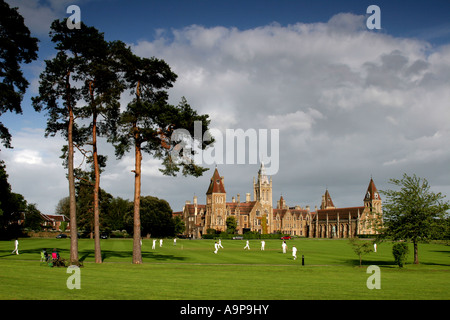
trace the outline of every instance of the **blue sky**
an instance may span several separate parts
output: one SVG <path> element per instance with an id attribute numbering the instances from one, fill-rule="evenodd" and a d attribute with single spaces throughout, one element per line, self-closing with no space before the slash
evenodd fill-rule
<path id="1" fill-rule="evenodd" d="M 198 24 L 206 27 L 221 26 L 247 29 L 269 24 L 275 22 L 285 25 L 301 22 L 307 23 L 328 21 L 336 13 L 347 12 L 359 15 L 364 15 L 368 6 L 375 4 L 379 6 L 382 12 L 382 28 L 387 32 L 396 36 L 418 37 L 424 39 L 435 35 L 426 34 L 426 31 L 432 30 L 440 34 L 445 30 L 441 37 L 431 39 L 436 43 L 448 42 L 450 35 L 450 3 L 444 0 L 438 1 L 363 1 L 359 0 L 347 1 L 333 1 L 327 0 L 309 1 L 281 0 L 277 1 L 259 1 L 249 0 L 215 1 L 201 0 L 181 1 L 177 0 L 161 1 L 112 1 L 98 1 L 82 5 L 84 18 L 90 23 L 121 38 L 135 40 L 152 37 L 150 28 L 159 29 L 181 28 L 193 24 Z"/>
<path id="2" fill-rule="evenodd" d="M 212 126 L 222 132 L 228 129 L 279 129 L 279 171 L 274 176 L 273 205 L 281 194 L 290 206 L 320 205 L 321 196 L 327 187 L 337 207 L 360 206 L 371 175 L 379 189 L 389 188 L 388 179 L 400 177 L 404 172 L 427 178 L 437 191 L 450 195 L 450 175 L 447 170 L 450 160 L 448 120 L 450 116 L 450 1 L 419 1 L 199 1 L 37 0 L 6 0 L 13 6 L 18 7 L 32 33 L 40 39 L 39 60 L 23 68 L 31 84 L 23 102 L 24 115 L 2 114 L 2 121 L 12 132 L 14 149 L 0 151 L 0 158 L 5 160 L 13 190 L 22 194 L 44 212 L 51 212 L 59 199 L 67 195 L 67 185 L 59 157 L 63 139 L 59 137 L 44 139 L 45 115 L 34 112 L 29 98 L 37 94 L 38 78 L 44 67 L 44 60 L 52 57 L 54 50 L 48 38 L 49 25 L 54 19 L 67 17 L 66 8 L 73 3 L 80 7 L 82 21 L 103 31 L 107 40 L 123 40 L 139 55 L 149 57 L 154 56 L 166 60 L 180 78 L 170 92 L 171 102 L 177 103 L 184 95 L 193 107 L 211 116 Z M 158 162 L 147 157 L 144 163 L 143 193 L 167 199 L 175 211 L 181 210 L 184 202 L 196 194 L 202 203 L 212 173 L 211 169 L 201 178 L 166 178 L 157 173 Z M 131 155 L 116 161 L 112 147 L 103 141 L 100 146 L 102 153 L 108 155 L 108 165 L 102 177 L 102 187 L 115 196 L 132 199 Z M 252 182 L 258 171 L 258 164 L 218 164 L 219 171 L 224 177 L 229 200 L 237 194 L 253 193 Z M 381 30 L 369 30 L 365 27 L 367 6 L 377 4 L 381 10 Z"/>

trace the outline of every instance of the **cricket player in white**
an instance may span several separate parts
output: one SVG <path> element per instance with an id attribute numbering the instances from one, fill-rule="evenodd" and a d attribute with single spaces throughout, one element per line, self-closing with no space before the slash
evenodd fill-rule
<path id="1" fill-rule="evenodd" d="M 265 242 L 263 239 L 261 242 L 261 250 L 264 251 L 265 249 Z"/>
<path id="2" fill-rule="evenodd" d="M 220 248 L 224 248 L 223 247 L 221 243 L 221 239 L 219 239 L 218 247 Z"/>
<path id="3" fill-rule="evenodd" d="M 153 239 L 152 245 L 152 249 L 155 249 L 156 243 L 156 239 Z"/>
<path id="4" fill-rule="evenodd" d="M 19 255 L 18 249 L 19 243 L 17 238 L 15 241 L 15 248 L 12 252 L 12 254 L 15 253 L 18 255 Z"/>
<path id="5" fill-rule="evenodd" d="M 297 258 L 297 249 L 294 245 L 292 248 L 292 255 L 295 261 Z"/>
<path id="6" fill-rule="evenodd" d="M 287 245 L 285 241 L 283 241 L 282 246 L 283 253 L 286 253 Z"/>
<path id="7" fill-rule="evenodd" d="M 215 248 L 214 254 L 215 253 L 216 255 L 219 249 L 219 245 L 216 241 L 214 246 Z"/>
<path id="8" fill-rule="evenodd" d="M 163 241 L 164 240 L 160 239 L 160 243 L 159 246 L 162 247 L 163 243 Z"/>
<path id="9" fill-rule="evenodd" d="M 246 241 L 246 247 L 245 245 L 244 250 L 246 249 L 250 250 L 249 244 L 249 240 Z"/>

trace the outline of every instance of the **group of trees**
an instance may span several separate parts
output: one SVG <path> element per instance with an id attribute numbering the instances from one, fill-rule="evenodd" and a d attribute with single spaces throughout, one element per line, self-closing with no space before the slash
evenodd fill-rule
<path id="1" fill-rule="evenodd" d="M 20 69 L 20 64 L 25 63 L 29 63 L 37 59 L 38 43 L 38 39 L 31 36 L 29 30 L 24 23 L 23 17 L 18 13 L 16 8 L 10 8 L 8 4 L 0 0 L 0 116 L 6 112 L 22 113 L 22 109 L 21 104 L 23 96 L 29 84 Z M 0 141 L 6 148 L 11 148 L 11 135 L 7 127 L 0 121 Z"/>
<path id="2" fill-rule="evenodd" d="M 142 196 L 140 205 L 141 233 L 143 237 L 148 235 L 152 237 L 172 237 L 182 233 L 185 229 L 183 221 L 178 217 L 173 217 L 171 208 L 168 202 L 165 200 L 150 196 Z M 114 231 L 120 231 L 121 236 L 124 230 L 126 235 L 133 235 L 134 229 L 133 219 L 134 207 L 133 201 L 116 197 L 100 189 L 99 199 L 100 217 L 99 221 L 101 233 L 105 233 L 109 235 L 117 235 Z M 78 232 L 83 236 L 92 238 L 94 234 L 93 203 L 92 188 L 87 186 L 81 188 L 77 187 L 77 222 Z M 56 208 L 55 212 L 67 216 L 70 214 L 70 200 L 68 196 L 60 200 Z"/>
<path id="3" fill-rule="evenodd" d="M 60 132 L 69 142 L 64 149 L 64 156 L 68 170 L 71 241 L 71 264 L 78 264 L 77 228 L 76 178 L 82 179 L 73 165 L 75 148 L 88 158 L 93 170 L 93 204 L 95 256 L 96 263 L 101 263 L 100 232 L 100 171 L 107 159 L 99 154 L 97 136 L 104 136 L 116 147 L 116 156 L 121 157 L 133 147 L 135 155 L 133 217 L 133 263 L 142 263 L 140 242 L 142 229 L 141 209 L 141 161 L 143 152 L 162 160 L 164 168 L 163 174 L 174 175 L 182 169 L 182 174 L 199 176 L 206 170 L 192 162 L 175 162 L 171 157 L 171 152 L 178 142 L 170 139 L 171 131 L 181 127 L 193 135 L 194 121 L 201 121 L 203 130 L 207 131 L 209 123 L 208 115 L 198 115 L 183 98 L 177 106 L 169 104 L 167 89 L 173 86 L 177 76 L 164 61 L 156 58 L 147 58 L 137 57 L 122 41 L 106 41 L 103 34 L 93 27 L 88 27 L 82 23 L 79 29 L 68 29 L 66 20 L 56 20 L 52 23 L 50 35 L 57 51 L 56 57 L 46 61 L 46 67 L 40 77 L 39 95 L 32 99 L 35 110 L 39 112 L 45 110 L 48 115 L 46 136 L 53 136 Z M 131 100 L 122 112 L 120 100 L 123 96 Z M 205 148 L 208 143 L 200 143 L 201 148 Z"/>
<path id="4" fill-rule="evenodd" d="M 177 77 L 164 60 L 153 58 L 143 58 L 136 55 L 121 41 L 106 41 L 103 34 L 93 27 L 80 23 L 78 28 L 70 28 L 67 19 L 54 21 L 51 25 L 50 36 L 57 52 L 53 59 L 45 61 L 45 70 L 40 74 L 39 94 L 32 98 L 33 107 L 37 112 L 46 111 L 47 117 L 46 137 L 60 134 L 67 139 L 67 145 L 63 146 L 63 159 L 68 171 L 69 193 L 69 209 L 71 236 L 70 264 L 78 264 L 76 179 L 80 179 L 74 161 L 75 149 L 83 154 L 93 166 L 93 221 L 96 263 L 101 263 L 100 233 L 100 180 L 101 168 L 106 164 L 106 157 L 100 156 L 98 148 L 98 136 L 104 136 L 116 147 L 116 156 L 121 157 L 133 148 L 135 156 L 133 215 L 133 263 L 142 263 L 140 241 L 142 228 L 140 215 L 141 195 L 141 168 L 142 152 L 162 160 L 164 167 L 161 171 L 166 175 L 175 175 L 182 169 L 183 175 L 199 176 L 208 169 L 196 165 L 193 161 L 175 161 L 170 155 L 179 142 L 171 138 L 171 133 L 179 127 L 198 140 L 194 132 L 194 121 L 202 122 L 200 140 L 210 123 L 208 115 L 200 115 L 190 107 L 185 98 L 176 106 L 169 104 L 167 89 L 171 88 Z M 16 8 L 11 8 L 4 1 L 0 0 L 0 38 L 1 42 L 0 59 L 0 115 L 7 111 L 22 113 L 21 102 L 28 83 L 20 71 L 20 63 L 28 63 L 37 58 L 38 40 L 30 36 L 30 32 Z M 7 128 L 0 122 L 0 138 L 6 147 L 11 147 L 11 136 Z M 214 141 L 199 141 L 198 146 L 203 149 Z M 196 151 L 190 149 L 177 151 L 192 155 Z M 131 101 L 125 106 L 121 106 L 121 101 Z"/>
<path id="5" fill-rule="evenodd" d="M 18 237 L 21 233 L 23 228 L 39 228 L 42 221 L 40 213 L 35 204 L 29 204 L 21 194 L 12 192 L 11 186 L 8 181 L 8 175 L 6 171 L 6 166 L 4 162 L 0 160 L 0 239 L 10 239 L 14 237 Z M 23 222 L 20 224 L 17 222 L 19 221 Z"/>
<path id="6" fill-rule="evenodd" d="M 29 30 L 24 23 L 23 17 L 19 14 L 15 8 L 10 8 L 8 4 L 0 0 L 0 116 L 6 112 L 22 113 L 22 108 L 21 103 L 24 95 L 29 83 L 25 78 L 21 70 L 20 65 L 29 63 L 37 59 L 38 43 L 38 39 L 31 36 Z M 27 223 L 32 224 L 36 223 L 36 216 L 39 216 L 39 212 L 34 204 L 28 204 L 22 195 L 12 192 L 9 182 L 4 161 L 0 160 L 0 238 L 4 239 L 13 236 L 17 236 L 20 232 L 20 227 L 17 223 L 25 214 L 28 218 Z M 12 148 L 11 141 L 12 137 L 7 127 L 0 120 L 0 144 L 7 148 Z"/>

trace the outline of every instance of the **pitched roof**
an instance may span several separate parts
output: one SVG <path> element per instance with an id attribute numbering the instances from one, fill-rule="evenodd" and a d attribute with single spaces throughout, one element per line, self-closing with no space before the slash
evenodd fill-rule
<path id="1" fill-rule="evenodd" d="M 324 195 L 324 198 L 321 205 L 321 209 L 325 209 L 329 207 L 335 207 L 330 195 L 328 189 L 327 189 Z"/>
<path id="2" fill-rule="evenodd" d="M 366 192 L 365 199 L 363 200 L 381 200 L 381 198 L 374 183 L 372 177 Z"/>
<path id="3" fill-rule="evenodd" d="M 204 210 L 206 209 L 206 205 L 202 204 L 186 204 L 185 207 L 189 215 L 190 214 L 194 214 L 195 212 L 195 207 L 197 207 L 197 213 L 199 213 L 202 209 Z"/>
<path id="4" fill-rule="evenodd" d="M 56 221 L 66 221 L 70 220 L 64 215 L 58 214 L 45 214 L 41 213 L 41 216 L 45 219 L 43 220 L 55 222 Z"/>
<path id="5" fill-rule="evenodd" d="M 213 175 L 211 179 L 209 187 L 206 193 L 206 194 L 217 193 L 226 193 L 222 180 L 218 172 L 218 171 L 216 167 Z"/>

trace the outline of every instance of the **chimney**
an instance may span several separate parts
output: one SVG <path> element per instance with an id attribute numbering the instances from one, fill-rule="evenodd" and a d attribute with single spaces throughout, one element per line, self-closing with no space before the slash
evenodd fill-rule
<path id="1" fill-rule="evenodd" d="M 232 198 L 232 203 L 235 203 L 236 201 L 234 195 Z"/>
<path id="2" fill-rule="evenodd" d="M 194 195 L 193 200 L 194 205 L 197 205 L 197 196 Z"/>
<path id="3" fill-rule="evenodd" d="M 246 202 L 250 202 L 251 201 L 250 197 L 250 193 L 246 193 Z"/>
<path id="4" fill-rule="evenodd" d="M 240 203 L 240 194 L 237 194 L 237 202 Z"/>

